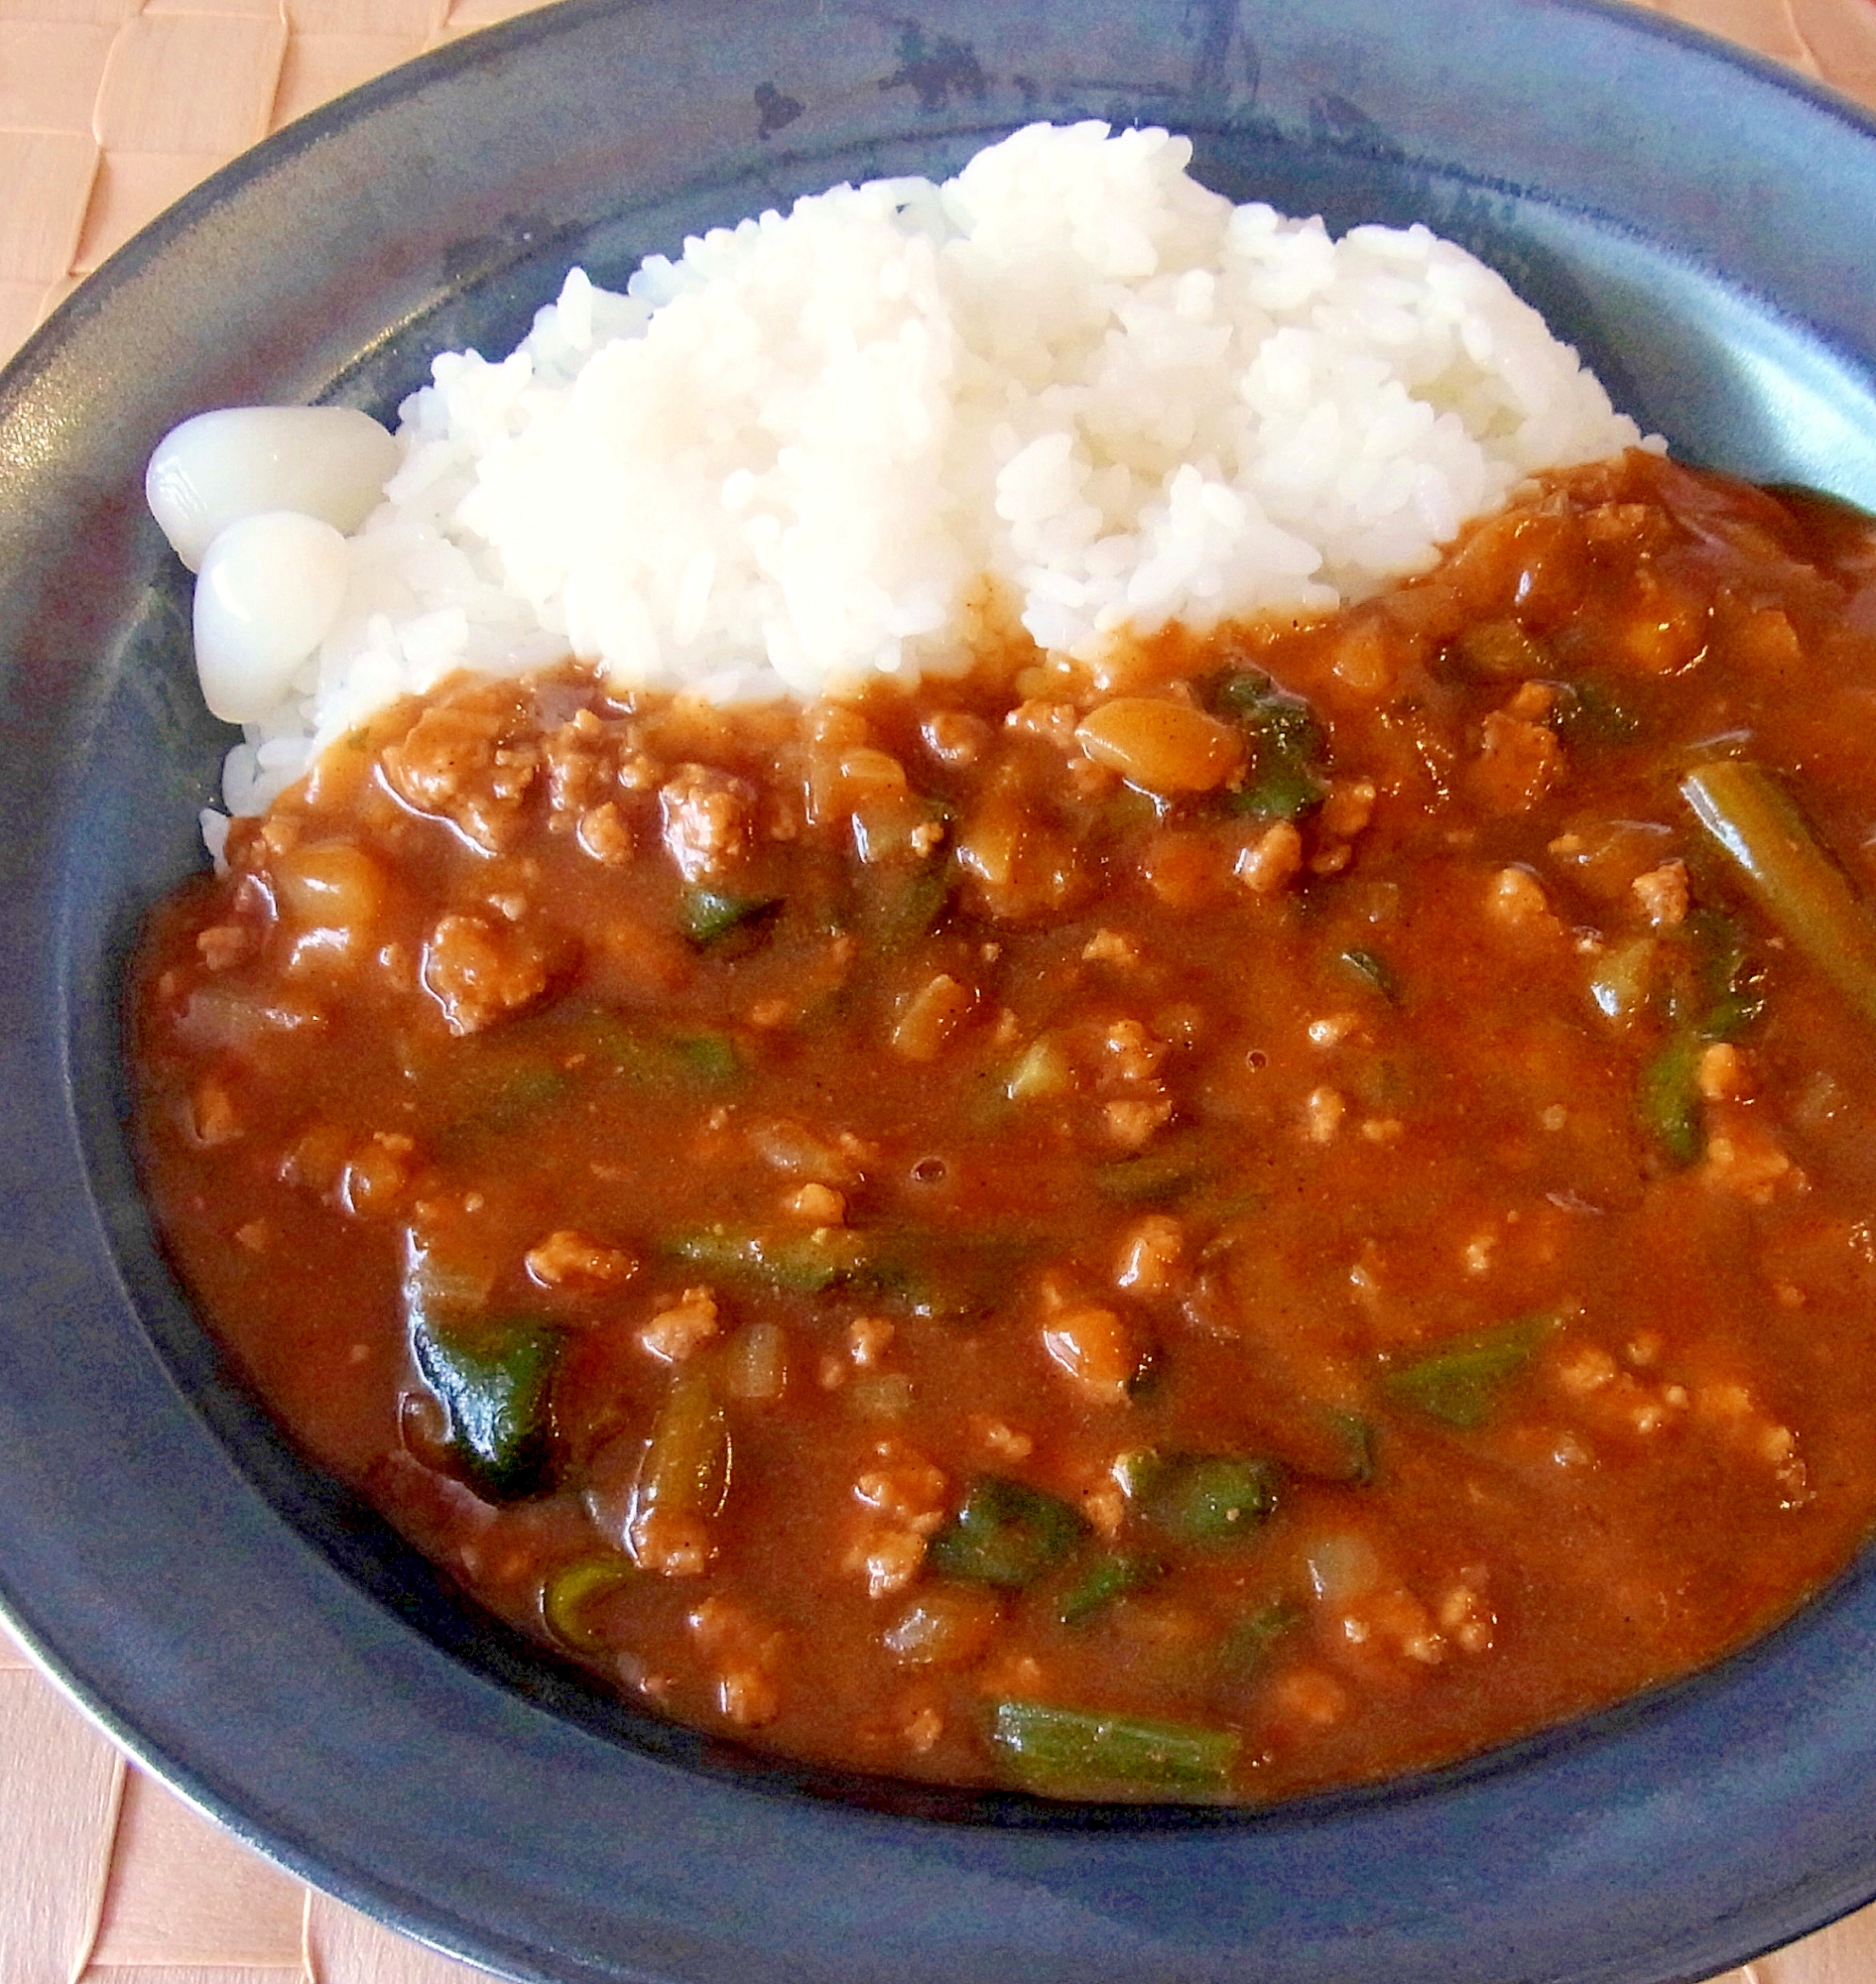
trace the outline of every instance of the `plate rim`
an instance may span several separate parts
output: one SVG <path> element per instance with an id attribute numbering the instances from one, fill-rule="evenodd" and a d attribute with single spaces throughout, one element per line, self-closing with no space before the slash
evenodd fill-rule
<path id="1" fill-rule="evenodd" d="M 560 5 L 502 23 L 428 54 L 287 127 L 215 175 L 131 239 L 50 316 L 0 376 L 0 425 L 30 378 L 40 376 L 88 316 L 107 310 L 122 287 L 175 239 L 207 223 L 233 192 L 375 115 L 383 107 L 440 87 L 453 75 L 582 27 L 589 20 L 653 10 L 626 0 L 562 0 Z M 325 1859 L 301 1860 L 299 1842 L 284 1840 L 221 1799 L 180 1759 L 150 1750 L 141 1732 L 67 1671 L 10 1589 L 0 1592 L 0 1605 L 43 1673 L 160 1778 L 257 1848 L 316 1884 L 423 1940 L 474 1960 L 488 1960 L 480 1948 L 437 1941 L 433 1925 L 410 1917 L 372 1884 L 348 1890 Z M 1529 14 L 1572 13 L 1680 46 L 1806 102 L 1876 141 L 1876 120 L 1831 89 L 1683 23 L 1602 0 L 1511 0 L 1517 11 Z M 1732 1660 L 1750 1659 L 1768 1643 L 1762 1642 Z M 542 1970 L 520 1973 L 547 1977 L 558 1973 Z M 117 1293 L 130 1300 L 120 1278 Z M 1876 1890 L 1876 1863 L 1868 1878 Z"/>

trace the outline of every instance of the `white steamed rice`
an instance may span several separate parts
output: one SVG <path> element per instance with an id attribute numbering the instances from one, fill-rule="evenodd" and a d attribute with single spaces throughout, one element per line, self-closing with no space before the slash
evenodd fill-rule
<path id="1" fill-rule="evenodd" d="M 618 296 L 573 271 L 519 349 L 498 363 L 450 351 L 401 410 L 402 466 L 351 547 L 351 579 L 342 616 L 278 711 L 230 755 L 224 786 L 233 811 L 256 812 L 329 741 L 387 702 L 464 669 L 508 674 L 574 656 L 599 666 L 616 686 L 691 687 L 720 700 L 842 692 L 869 679 L 961 672 L 987 595 L 1007 603 L 1042 649 L 1092 662 L 1121 635 L 1286 610 L 1322 611 L 1433 564 L 1439 547 L 1535 473 L 1608 456 L 1641 439 L 1595 379 L 1492 271 L 1425 228 L 1360 227 L 1334 242 L 1321 224 L 1224 200 L 1188 178 L 1187 139 L 1093 124 L 1031 127 L 982 153 L 942 186 L 918 178 L 842 187 L 687 242 L 679 262 L 652 256 Z"/>

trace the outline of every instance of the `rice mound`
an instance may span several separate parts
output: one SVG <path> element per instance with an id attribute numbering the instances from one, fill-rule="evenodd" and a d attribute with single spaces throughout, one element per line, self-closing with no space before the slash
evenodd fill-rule
<path id="1" fill-rule="evenodd" d="M 616 687 L 691 688 L 718 700 L 848 692 L 868 678 L 959 674 L 984 597 L 1006 601 L 1041 648 L 1092 663 L 1121 636 L 1287 610 L 1322 611 L 1434 564 L 1440 547 L 1533 474 L 1610 455 L 1642 438 L 1591 375 L 1494 272 L 1426 228 L 1360 227 L 1333 241 L 1320 222 L 1227 201 L 1188 177 L 1188 139 L 1091 123 L 1022 129 L 939 186 L 918 178 L 843 186 L 687 242 L 681 260 L 650 257 L 617 296 L 573 270 L 519 348 L 499 363 L 450 351 L 401 410 L 402 465 L 352 546 L 342 616 L 278 712 L 231 754 L 224 785 L 233 811 L 257 811 L 328 742 L 380 706 L 463 669 L 510 674 L 572 656 L 597 665 Z"/>

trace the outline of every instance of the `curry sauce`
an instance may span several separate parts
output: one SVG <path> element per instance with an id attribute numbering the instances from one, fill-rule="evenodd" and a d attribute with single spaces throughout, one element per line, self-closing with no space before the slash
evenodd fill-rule
<path id="1" fill-rule="evenodd" d="M 963 679 L 813 705 L 734 709 L 611 692 L 578 671 L 454 686 L 345 739 L 154 922 L 132 993 L 144 1175 L 180 1275 L 272 1413 L 489 1608 L 672 1716 L 769 1748 L 874 1772 L 1073 1796 L 1261 1800 L 1457 1758 L 1708 1663 L 1788 1613 L 1855 1551 L 1876 1513 L 1876 1160 L 1870 1070 L 1876 980 L 1858 894 L 1876 831 L 1876 547 L 1864 522 L 1634 455 L 1560 478 L 1469 534 L 1437 571 L 1331 619 L 1170 634 L 1074 672 L 1003 642 Z"/>

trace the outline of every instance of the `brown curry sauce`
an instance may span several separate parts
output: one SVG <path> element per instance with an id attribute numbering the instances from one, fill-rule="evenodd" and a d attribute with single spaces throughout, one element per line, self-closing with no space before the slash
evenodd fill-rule
<path id="1" fill-rule="evenodd" d="M 1265 1799 L 1453 1759 L 1707 1663 L 1784 1615 L 1844 1563 L 1876 1516 L 1876 1207 L 1869 1022 L 1750 899 L 1679 791 L 1689 766 L 1743 757 L 1782 776 L 1823 844 L 1863 875 L 1876 822 L 1876 549 L 1864 524 L 1637 456 L 1566 476 L 1469 535 L 1437 572 L 1329 621 L 1166 637 L 1120 659 L 1105 684 L 1006 658 L 963 681 L 792 711 L 612 698 L 575 674 L 470 686 L 384 714 L 230 841 L 228 875 L 192 885 L 155 921 L 132 993 L 145 1177 L 181 1277 L 278 1419 L 489 1607 L 676 1717 L 792 1754 L 908 1776 L 1076 1794 Z"/>

